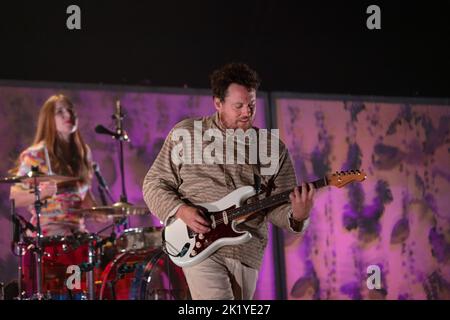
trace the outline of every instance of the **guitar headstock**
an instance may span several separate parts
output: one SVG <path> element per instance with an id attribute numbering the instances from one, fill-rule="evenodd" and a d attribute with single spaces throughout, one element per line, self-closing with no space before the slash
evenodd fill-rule
<path id="1" fill-rule="evenodd" d="M 340 188 L 350 183 L 355 181 L 360 182 L 364 181 L 367 177 L 366 173 L 362 170 L 350 170 L 346 171 L 342 171 L 327 175 L 328 185 L 332 185 L 337 187 Z"/>

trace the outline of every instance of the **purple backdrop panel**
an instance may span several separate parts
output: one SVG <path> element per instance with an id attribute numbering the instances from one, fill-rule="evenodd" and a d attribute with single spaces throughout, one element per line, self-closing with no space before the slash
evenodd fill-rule
<path id="1" fill-rule="evenodd" d="M 189 117 L 202 116 L 214 113 L 212 98 L 206 90 L 178 90 L 155 89 L 151 92 L 138 88 L 113 88 L 73 86 L 68 85 L 63 88 L 59 85 L 28 83 L 18 86 L 6 85 L 0 86 L 0 137 L 1 145 L 0 154 L 3 160 L 0 164 L 1 176 L 7 176 L 7 170 L 11 168 L 20 151 L 31 143 L 35 129 L 38 111 L 46 99 L 54 93 L 64 93 L 75 103 L 79 119 L 80 129 L 85 140 L 91 147 L 94 159 L 99 165 L 102 172 L 111 189 L 114 198 L 117 202 L 121 193 L 121 182 L 118 157 L 119 157 L 117 142 L 108 136 L 95 134 L 94 129 L 99 123 L 114 130 L 114 121 L 111 117 L 114 112 L 116 100 L 120 100 L 125 112 L 124 126 L 132 142 L 124 144 L 125 178 L 128 201 L 136 205 L 144 205 L 141 188 L 143 179 L 160 149 L 169 130 L 178 122 Z M 9 218 L 9 185 L 0 185 L 0 269 L 0 281 L 8 282 L 16 276 L 16 260 L 10 251 L 11 229 Z M 269 241 L 257 288 L 255 299 L 275 299 L 273 279 L 272 247 Z M 130 227 L 139 227 L 160 225 L 159 221 L 153 216 L 130 219 Z M 265 100 L 260 97 L 257 102 L 258 108 L 255 124 L 265 129 Z M 88 229 L 94 233 L 105 226 L 87 221 Z M 94 193 L 98 195 L 96 180 L 93 185 Z M 25 217 L 29 217 L 26 212 L 20 211 Z"/>
<path id="2" fill-rule="evenodd" d="M 450 299 L 450 137 L 450 105 L 436 105 L 359 101 L 332 99 L 288 99 L 280 97 L 276 101 L 277 126 L 280 130 L 280 135 L 287 145 L 294 161 L 299 182 L 315 180 L 337 170 L 364 169 L 368 176 L 366 181 L 349 185 L 341 189 L 328 187 L 317 192 L 309 229 L 302 238 L 285 233 L 285 245 L 287 284 L 289 299 Z M 381 272 L 371 271 L 374 266 Z"/>

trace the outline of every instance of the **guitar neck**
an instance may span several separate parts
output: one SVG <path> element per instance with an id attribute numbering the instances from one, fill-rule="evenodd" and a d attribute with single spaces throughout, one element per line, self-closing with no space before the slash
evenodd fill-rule
<path id="1" fill-rule="evenodd" d="M 289 201 L 289 195 L 294 190 L 289 190 L 284 192 L 267 197 L 254 203 L 242 206 L 241 207 L 232 209 L 227 212 L 229 220 L 235 220 L 253 213 L 261 211 L 278 205 L 283 204 Z M 328 181 L 326 177 L 312 182 L 314 188 L 317 189 L 324 187 L 328 185 Z M 300 193 L 302 188 L 300 185 Z"/>

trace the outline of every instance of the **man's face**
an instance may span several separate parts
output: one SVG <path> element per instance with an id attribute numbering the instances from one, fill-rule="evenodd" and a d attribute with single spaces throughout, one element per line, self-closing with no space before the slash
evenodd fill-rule
<path id="1" fill-rule="evenodd" d="M 220 117 L 222 124 L 228 129 L 236 129 L 240 128 L 244 130 L 251 128 L 255 117 L 256 109 L 256 90 L 248 91 L 246 87 L 238 84 L 232 83 L 228 88 L 226 97 L 224 101 L 220 101 L 219 97 L 214 98 L 214 103 Z"/>

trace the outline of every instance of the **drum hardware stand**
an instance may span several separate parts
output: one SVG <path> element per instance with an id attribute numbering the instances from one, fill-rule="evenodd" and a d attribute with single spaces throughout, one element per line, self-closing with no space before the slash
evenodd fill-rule
<path id="1" fill-rule="evenodd" d="M 114 220 L 114 226 L 115 234 L 122 234 L 128 228 L 129 224 L 129 218 L 127 215 L 126 217 L 116 218 Z"/>
<path id="2" fill-rule="evenodd" d="M 92 234 L 96 236 L 94 237 L 99 237 L 100 233 L 101 233 L 109 228 L 113 228 L 111 232 L 110 237 L 106 239 L 114 243 L 116 236 L 115 227 L 124 223 L 124 219 L 126 218 L 120 218 L 120 219 L 109 225 L 100 230 L 95 233 Z M 101 241 L 96 245 L 99 246 L 103 245 L 103 241 Z"/>
<path id="3" fill-rule="evenodd" d="M 88 294 L 87 299 L 90 300 L 95 300 L 95 287 L 94 276 L 95 252 L 94 241 L 96 238 L 92 233 L 89 237 L 88 250 L 88 263 L 89 267 L 86 276 L 87 286 L 88 290 Z"/>
<path id="4" fill-rule="evenodd" d="M 100 233 L 116 225 L 116 223 L 113 223 L 94 233 L 90 234 L 89 238 L 88 253 L 88 261 L 86 269 L 85 267 L 86 275 L 86 281 L 88 292 L 87 300 L 95 300 L 95 287 L 94 272 L 96 260 L 95 257 L 95 249 L 103 244 L 101 241 L 94 246 L 94 240 L 98 239 Z M 110 236 L 108 240 L 113 242 L 115 241 L 116 235 L 114 229 L 113 229 Z"/>
<path id="5" fill-rule="evenodd" d="M 36 280 L 37 292 L 32 296 L 31 300 L 42 300 L 47 297 L 43 294 L 42 281 L 42 264 L 43 250 L 41 240 L 42 242 L 42 231 L 40 221 L 41 208 L 47 204 L 41 201 L 39 186 L 37 182 L 37 174 L 34 178 L 34 191 L 35 199 L 34 206 L 36 214 L 36 219 L 37 239 L 34 251 L 36 262 Z M 31 173 L 38 173 L 38 166 L 32 166 Z"/>
<path id="6" fill-rule="evenodd" d="M 12 248 L 13 254 L 18 256 L 18 271 L 17 275 L 18 293 L 17 300 L 23 300 L 23 259 L 25 242 L 23 240 L 23 235 L 24 229 L 21 224 L 15 210 L 15 203 L 14 199 L 11 199 L 11 216 L 13 228 L 13 240 L 11 244 Z"/>

